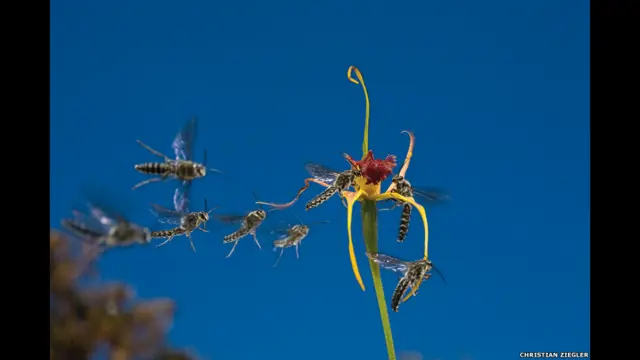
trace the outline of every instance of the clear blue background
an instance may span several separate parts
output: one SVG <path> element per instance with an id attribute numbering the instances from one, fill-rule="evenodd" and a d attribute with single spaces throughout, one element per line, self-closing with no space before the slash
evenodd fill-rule
<path id="1" fill-rule="evenodd" d="M 447 286 L 436 278 L 391 316 L 397 352 L 418 351 L 427 359 L 515 359 L 522 351 L 589 351 L 589 3 L 585 1 L 306 1 L 98 1 L 56 0 L 51 2 L 51 226 L 83 202 L 83 189 L 103 186 L 137 223 L 158 227 L 146 206 L 153 201 L 169 205 L 175 183 L 153 184 L 133 192 L 129 188 L 145 177 L 132 169 L 134 164 L 157 159 L 134 142 L 137 138 L 168 154 L 173 136 L 192 114 L 201 119 L 195 160 L 208 148 L 210 165 L 226 172 L 194 182 L 193 208 L 200 209 L 203 196 L 228 213 L 253 209 L 252 190 L 268 201 L 288 201 L 302 184 L 306 160 L 345 169 L 341 151 L 360 156 L 364 110 L 362 89 L 346 80 L 347 66 L 356 65 L 363 71 L 372 101 L 371 147 L 379 158 L 392 153 L 403 159 L 408 141 L 400 130 L 413 130 L 418 138 L 409 178 L 415 185 L 443 186 L 453 195 L 450 204 L 430 209 L 431 258 L 447 275 Z M 179 306 L 169 340 L 175 345 L 192 347 L 207 359 L 386 359 L 385 345 L 359 227 L 354 225 L 355 244 L 368 291 L 361 292 L 352 274 L 348 258 L 345 211 L 336 198 L 316 210 L 305 214 L 302 202 L 294 209 L 306 221 L 329 220 L 333 223 L 314 227 L 302 246 L 299 262 L 289 250 L 275 269 L 268 228 L 294 219 L 290 212 L 272 213 L 260 236 L 262 251 L 249 239 L 242 240 L 231 259 L 223 259 L 231 247 L 221 244 L 222 236 L 234 229 L 211 223 L 212 233 L 194 233 L 198 253 L 193 253 L 184 237 L 158 249 L 152 246 L 108 253 L 101 262 L 105 280 L 122 279 L 134 285 L 140 297 L 173 297 Z M 399 213 L 381 213 L 380 250 L 404 259 L 421 257 L 423 232 L 417 215 L 405 244 L 395 243 Z M 393 273 L 384 272 L 385 292 L 390 297 L 397 278 Z"/>

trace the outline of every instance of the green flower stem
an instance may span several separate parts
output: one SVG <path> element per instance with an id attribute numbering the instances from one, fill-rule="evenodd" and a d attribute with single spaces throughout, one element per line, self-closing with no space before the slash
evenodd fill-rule
<path id="1" fill-rule="evenodd" d="M 369 263 L 372 275 L 382 323 L 389 360 L 396 360 L 392 334 L 388 313 L 379 266 L 370 259 Z M 378 252 L 377 206 L 375 201 L 367 200 L 361 201 L 363 228 L 363 235 L 365 240 L 366 250 L 370 252 Z"/>

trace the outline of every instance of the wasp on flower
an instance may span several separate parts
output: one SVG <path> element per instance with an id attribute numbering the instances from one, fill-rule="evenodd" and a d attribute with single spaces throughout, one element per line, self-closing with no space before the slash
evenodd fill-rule
<path id="1" fill-rule="evenodd" d="M 361 160 L 355 160 L 348 154 L 342 154 L 351 168 L 339 173 L 334 173 L 334 180 L 329 185 L 325 180 L 329 179 L 329 172 L 325 171 L 323 175 L 317 174 L 321 168 L 316 165 L 314 169 L 307 166 L 307 170 L 315 176 L 304 180 L 305 185 L 300 189 L 293 200 L 285 204 L 279 204 L 263 202 L 257 202 L 278 209 L 284 209 L 293 205 L 305 190 L 309 189 L 311 182 L 327 188 L 307 203 L 306 209 L 310 210 L 327 200 L 335 193 L 346 200 L 349 247 L 350 258 L 355 276 L 361 288 L 365 289 L 357 264 L 353 245 L 351 229 L 353 206 L 356 201 L 376 201 L 395 200 L 402 203 L 411 205 L 418 210 L 424 223 L 425 239 L 425 248 L 424 255 L 426 260 L 428 253 L 428 226 L 425 209 L 411 196 L 404 196 L 395 190 L 398 182 L 392 182 L 385 192 L 381 192 L 381 183 L 390 176 L 397 165 L 395 155 L 389 155 L 383 159 L 376 159 L 372 150 L 368 150 L 368 112 L 369 104 L 367 92 L 362 76 L 357 68 L 351 67 L 348 72 L 349 80 L 357 84 L 361 84 L 367 97 L 367 118 L 365 128 L 365 141 L 363 145 L 364 155 Z M 404 177 L 408 169 L 413 152 L 415 140 L 413 133 L 406 131 L 401 132 L 409 135 L 410 140 L 407 155 L 398 176 Z M 351 75 L 352 71 L 356 73 L 358 80 L 353 79 Z M 351 187 L 355 191 L 349 191 Z"/>
<path id="2" fill-rule="evenodd" d="M 361 288 L 365 289 L 357 264 L 352 239 L 352 222 L 353 208 L 356 201 L 361 202 L 364 239 L 368 253 L 377 253 L 378 242 L 377 237 L 377 202 L 391 200 L 395 203 L 414 207 L 420 214 L 424 227 L 424 262 L 428 261 L 428 223 L 424 207 L 416 202 L 408 183 L 404 183 L 413 153 L 415 138 L 412 132 L 406 131 L 400 132 L 409 135 L 409 144 L 407 153 L 401 168 L 385 191 L 381 190 L 382 182 L 392 175 L 397 165 L 396 156 L 390 154 L 383 159 L 376 159 L 372 150 L 369 149 L 368 139 L 370 106 L 368 92 L 361 73 L 352 65 L 347 72 L 348 80 L 362 87 L 365 97 L 365 126 L 361 160 L 356 160 L 347 154 L 342 154 L 350 166 L 342 172 L 334 171 L 315 164 L 307 164 L 307 170 L 313 176 L 304 180 L 304 185 L 297 193 L 293 200 L 284 204 L 257 202 L 269 206 L 276 210 L 284 209 L 293 205 L 313 182 L 326 189 L 307 203 L 306 210 L 310 210 L 329 200 L 333 195 L 338 194 L 345 204 L 347 211 L 347 229 L 350 260 L 354 274 Z M 395 359 L 395 354 L 389 321 L 380 274 L 379 264 L 369 259 L 385 335 L 389 359 Z M 423 278 L 413 283 L 412 294 L 416 292 Z M 404 223 L 410 214 L 405 206 L 403 219 Z M 401 242 L 406 235 L 406 228 L 399 237 Z M 405 188 L 397 188 L 403 184 Z M 355 73 L 355 78 L 351 75 Z"/>

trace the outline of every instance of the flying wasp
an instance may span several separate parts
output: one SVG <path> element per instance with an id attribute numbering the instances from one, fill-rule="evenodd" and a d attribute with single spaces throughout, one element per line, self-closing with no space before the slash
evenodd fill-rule
<path id="1" fill-rule="evenodd" d="M 175 138 L 172 145 L 175 155 L 175 160 L 153 149 L 138 139 L 137 141 L 140 145 L 158 157 L 164 158 L 164 162 L 149 162 L 135 165 L 135 169 L 144 174 L 157 176 L 141 182 L 132 187 L 135 189 L 152 182 L 165 181 L 171 178 L 180 180 L 185 189 L 184 192 L 188 194 L 192 180 L 206 176 L 207 170 L 221 173 L 219 170 L 206 167 L 207 157 L 207 153 L 205 148 L 203 162 L 199 163 L 193 161 L 193 150 L 197 128 L 197 119 L 194 117 L 189 120 Z"/>
<path id="2" fill-rule="evenodd" d="M 446 195 L 441 190 L 433 188 L 428 189 L 416 188 L 411 186 L 410 182 L 400 175 L 394 175 L 392 182 L 396 184 L 396 187 L 391 191 L 408 198 L 413 198 L 415 195 L 421 197 L 425 202 L 434 204 L 442 202 L 450 198 Z M 395 199 L 391 199 L 395 204 L 391 207 L 383 210 L 390 210 L 398 206 L 402 206 L 402 210 L 397 240 L 399 242 L 403 242 L 406 238 L 409 228 L 412 210 L 412 206 L 408 203 Z"/>
<path id="3" fill-rule="evenodd" d="M 152 212 L 158 217 L 160 222 L 176 225 L 174 228 L 167 230 L 153 231 L 150 235 L 154 238 L 165 238 L 167 239 L 156 247 L 162 246 L 169 242 L 176 236 L 185 235 L 189 240 L 192 250 L 196 252 L 195 246 L 191 237 L 191 233 L 197 229 L 204 232 L 208 232 L 206 225 L 209 219 L 209 214 L 216 208 L 208 209 L 206 197 L 204 200 L 204 211 L 194 212 L 190 212 L 187 207 L 187 202 L 181 195 L 180 189 L 176 189 L 174 196 L 174 210 L 168 209 L 156 204 L 152 204 Z"/>
<path id="4" fill-rule="evenodd" d="M 104 210 L 92 204 L 89 204 L 89 214 L 84 214 L 78 211 L 74 211 L 74 219 L 62 219 L 62 226 L 81 240 L 97 246 L 110 248 L 113 247 L 124 247 L 136 244 L 148 244 L 152 238 L 150 230 L 128 221 L 121 216 L 109 214 Z"/>
<path id="5" fill-rule="evenodd" d="M 299 259 L 299 246 L 304 238 L 306 238 L 309 233 L 310 228 L 294 213 L 294 215 L 301 223 L 292 226 L 290 225 L 285 229 L 278 229 L 272 232 L 278 234 L 279 238 L 273 242 L 274 250 L 281 249 L 280 253 L 274 265 L 274 268 L 279 263 L 285 248 L 295 247 L 296 254 L 296 258 Z M 327 223 L 330 221 L 318 221 L 313 224 Z"/>
<path id="6" fill-rule="evenodd" d="M 240 228 L 232 233 L 225 236 L 223 239 L 223 244 L 235 243 L 226 258 L 229 258 L 234 252 L 239 240 L 251 234 L 260 250 L 261 246 L 257 238 L 256 232 L 267 216 L 267 212 L 259 205 L 259 209 L 251 211 L 245 215 L 222 215 L 216 216 L 217 220 L 229 224 L 240 224 Z M 257 199 L 255 192 L 253 196 Z"/>
<path id="7" fill-rule="evenodd" d="M 354 185 L 355 178 L 361 175 L 360 170 L 353 168 L 340 173 L 332 170 L 322 165 L 311 163 L 307 163 L 304 168 L 316 179 L 329 185 L 331 185 L 306 203 L 305 208 L 307 211 L 319 206 L 331 198 L 333 195 L 337 194 L 341 197 L 342 203 L 346 206 L 344 199 L 342 196 L 342 192 Z"/>
<path id="8" fill-rule="evenodd" d="M 391 303 L 391 307 L 394 312 L 398 312 L 399 304 L 406 301 L 411 297 L 417 295 L 417 291 L 423 280 L 428 280 L 431 276 L 430 271 L 433 269 L 442 279 L 446 283 L 444 277 L 440 271 L 433 266 L 432 262 L 426 259 L 422 259 L 411 262 L 401 260 L 391 256 L 380 253 L 366 252 L 367 257 L 382 267 L 395 272 L 401 273 L 402 275 L 393 293 Z M 404 295 L 410 287 L 413 292 L 403 298 Z"/>

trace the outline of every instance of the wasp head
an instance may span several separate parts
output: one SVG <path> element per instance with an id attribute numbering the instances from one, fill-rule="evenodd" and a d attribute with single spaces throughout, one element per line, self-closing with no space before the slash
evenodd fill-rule
<path id="1" fill-rule="evenodd" d="M 208 212 L 199 212 L 198 215 L 198 219 L 204 222 L 207 222 L 209 220 L 209 216 Z"/>
<path id="2" fill-rule="evenodd" d="M 397 184 L 403 182 L 404 178 L 404 177 L 398 174 L 397 174 L 393 176 L 392 181 L 392 182 Z"/>
<path id="3" fill-rule="evenodd" d="M 300 225 L 294 225 L 292 228 L 292 230 L 301 235 L 307 235 L 309 231 L 309 227 L 306 225 L 298 224 Z"/>
<path id="4" fill-rule="evenodd" d="M 205 166 L 201 164 L 195 163 L 194 165 L 194 169 L 196 173 L 199 177 L 203 177 L 207 174 L 206 173 L 207 170 Z"/>

